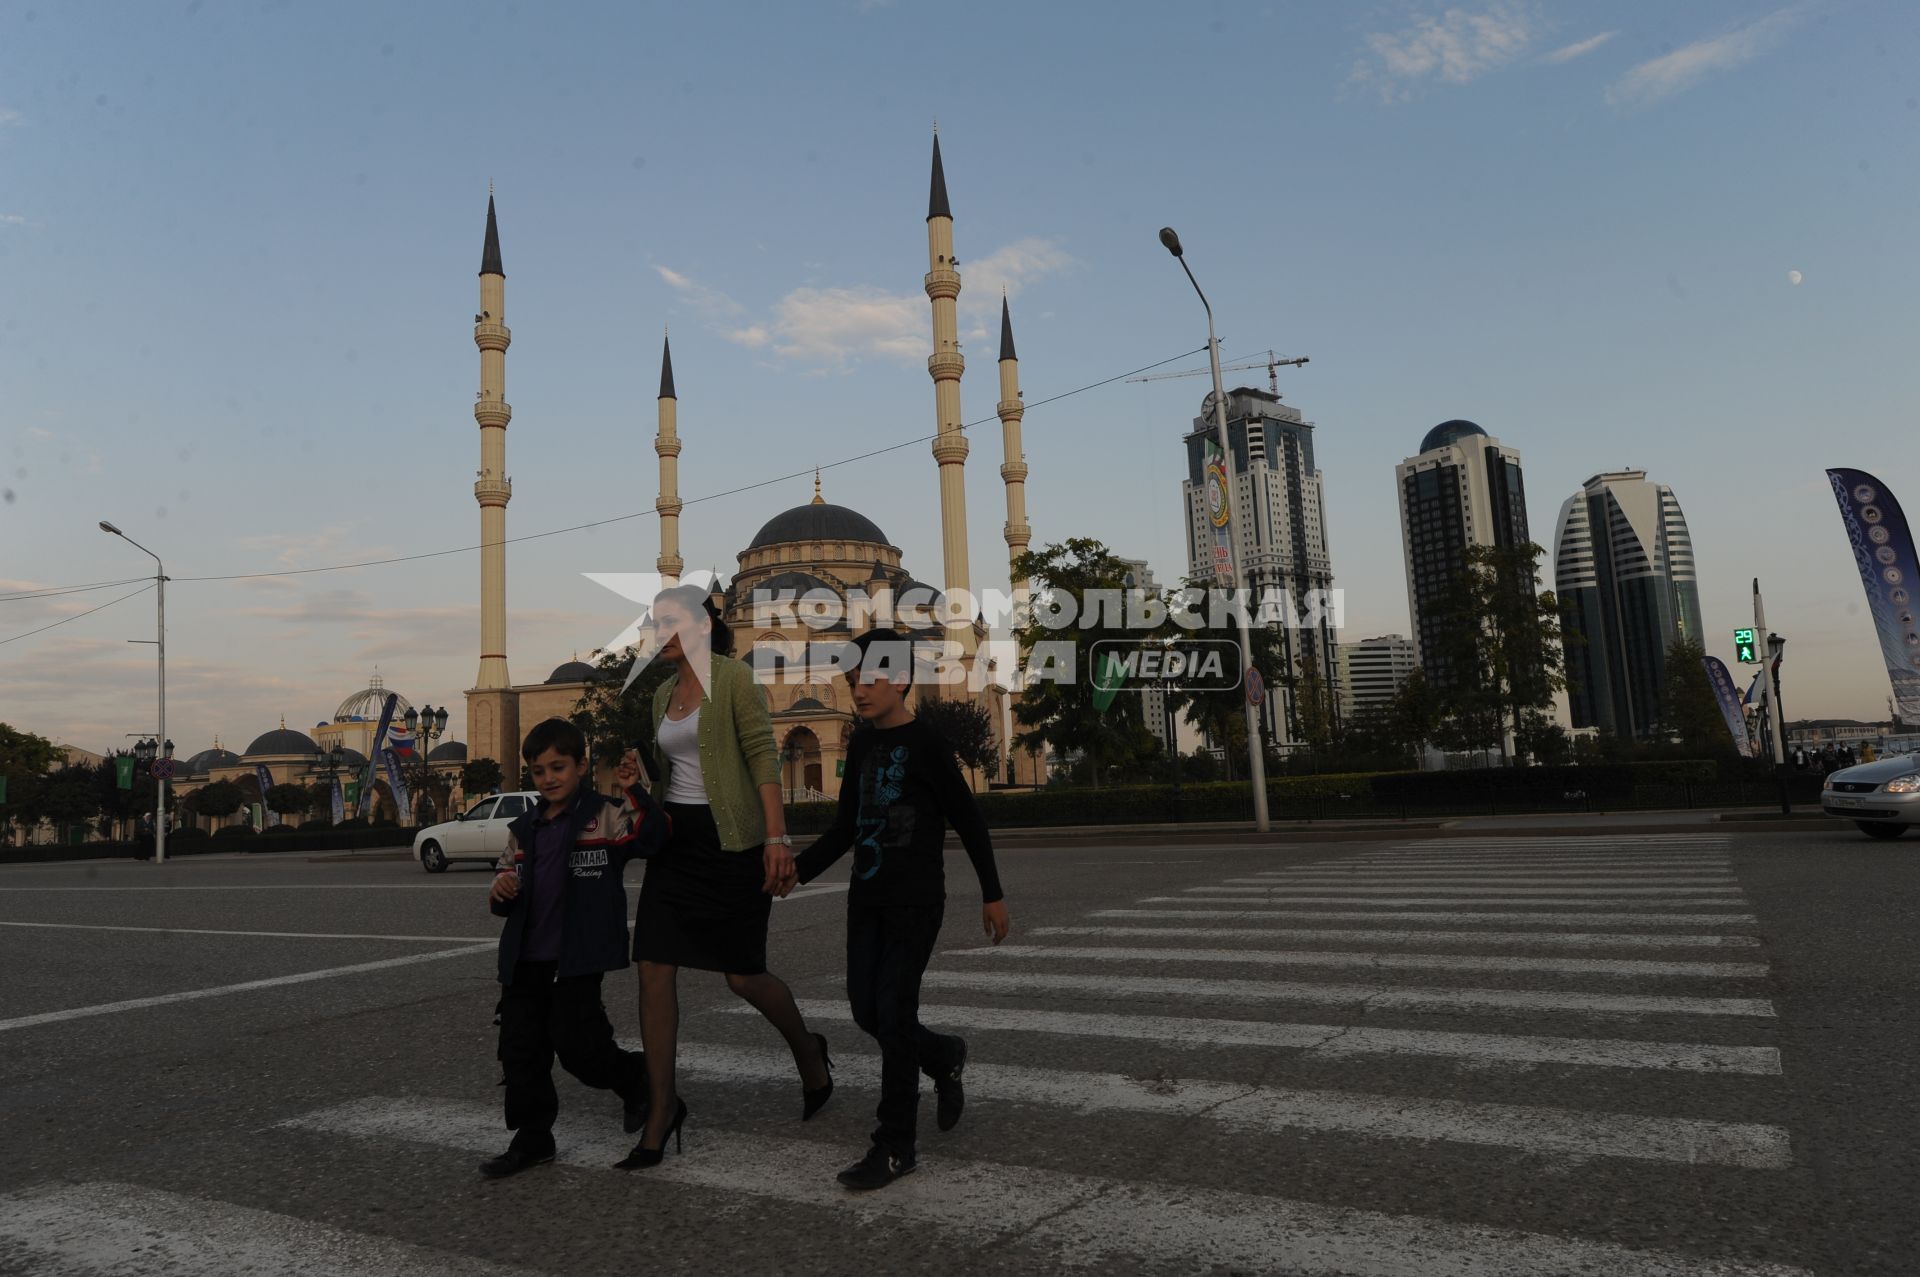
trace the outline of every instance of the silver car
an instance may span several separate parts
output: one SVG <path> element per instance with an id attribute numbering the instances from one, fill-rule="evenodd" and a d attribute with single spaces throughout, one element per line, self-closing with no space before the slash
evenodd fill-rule
<path id="1" fill-rule="evenodd" d="M 414 857 L 428 873 L 443 873 L 450 864 L 464 861 L 490 863 L 497 861 L 505 851 L 510 823 L 523 813 L 536 808 L 541 798 L 535 791 L 517 791 L 482 798 L 453 820 L 419 830 L 414 841 Z"/>
<path id="2" fill-rule="evenodd" d="M 1835 771 L 1826 777 L 1822 795 L 1823 810 L 1829 815 L 1851 820 L 1867 835 L 1881 839 L 1896 839 L 1911 825 L 1920 823 L 1920 755 L 1895 755 Z"/>

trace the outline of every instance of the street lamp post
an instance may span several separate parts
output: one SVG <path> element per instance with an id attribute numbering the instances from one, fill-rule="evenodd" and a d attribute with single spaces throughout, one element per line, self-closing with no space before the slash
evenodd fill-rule
<path id="1" fill-rule="evenodd" d="M 167 579 L 159 556 L 131 538 L 110 522 L 103 520 L 98 525 L 102 530 L 118 537 L 155 558 L 157 594 L 157 633 L 156 640 L 158 659 L 158 727 L 155 740 L 165 740 L 166 732 L 164 586 Z M 155 864 L 164 863 L 167 831 L 166 794 L 168 768 L 156 769 Z M 167 757 L 171 759 L 171 743 L 167 742 Z M 143 640 L 128 640 L 132 642 L 147 642 Z"/>
<path id="2" fill-rule="evenodd" d="M 1237 467 L 1228 436 L 1218 343 L 1210 304 L 1185 260 L 1183 247 L 1174 228 L 1166 227 L 1159 232 L 1160 241 L 1180 263 L 1206 310 L 1209 334 L 1208 347 L 1214 392 L 1213 397 L 1216 440 L 1221 450 L 1227 479 L 1226 492 L 1222 494 L 1230 512 L 1237 481 Z M 1270 830 L 1264 763 L 1264 743 L 1259 710 L 1249 699 L 1246 706 L 1249 770 L 1252 783 L 1256 830 L 1262 833 Z M 1233 588 L 1239 596 L 1248 586 L 1237 541 L 1237 530 L 1230 521 L 1228 538 Z M 1245 606 L 1235 608 L 1243 671 L 1253 671 L 1251 639 Z"/>
<path id="3" fill-rule="evenodd" d="M 416 786 L 426 790 L 432 798 L 432 775 L 429 759 L 432 743 L 444 733 L 449 714 L 445 707 L 436 710 L 429 703 L 416 710 L 410 706 L 403 718 L 413 740 L 418 762 Z M 435 817 L 439 818 L 436 801 Z"/>

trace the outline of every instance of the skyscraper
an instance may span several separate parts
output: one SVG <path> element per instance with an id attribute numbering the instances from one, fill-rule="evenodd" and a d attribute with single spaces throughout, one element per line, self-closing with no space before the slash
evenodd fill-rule
<path id="1" fill-rule="evenodd" d="M 1562 611 L 1571 720 L 1575 727 L 1594 727 L 1623 736 L 1649 737 L 1659 724 L 1668 647 L 1679 638 L 1701 641 L 1702 623 L 1693 550 L 1684 516 L 1670 487 L 1648 483 L 1643 470 L 1598 473 L 1562 505 L 1556 537 L 1555 580 Z"/>
<path id="2" fill-rule="evenodd" d="M 1517 547 L 1530 543 L 1520 453 L 1489 436 L 1474 422 L 1454 418 L 1432 428 L 1423 439 L 1419 453 L 1396 466 L 1410 617 L 1419 661 L 1430 683 L 1443 687 L 1449 679 L 1441 630 L 1443 600 L 1467 565 L 1469 546 Z"/>
<path id="3" fill-rule="evenodd" d="M 1392 704 L 1401 686 L 1419 666 L 1415 644 L 1401 635 L 1388 635 L 1338 645 L 1338 668 L 1343 697 L 1343 715 L 1349 719 L 1363 712 L 1384 709 Z"/>
<path id="4" fill-rule="evenodd" d="M 1332 589 L 1333 577 L 1323 514 L 1323 477 L 1313 462 L 1313 426 L 1275 393 L 1241 386 L 1227 393 L 1226 416 L 1236 478 L 1231 525 L 1244 578 L 1257 595 L 1270 588 L 1287 590 L 1294 609 L 1306 619 L 1315 591 L 1324 600 Z M 1264 710 L 1267 739 L 1282 746 L 1299 740 L 1295 692 L 1286 685 L 1301 674 L 1304 655 L 1310 651 L 1332 714 L 1338 705 L 1336 635 L 1331 610 L 1322 610 L 1311 626 L 1280 631 L 1287 671 L 1272 679 Z M 1213 401 L 1209 393 L 1185 438 L 1189 471 L 1182 488 L 1187 511 L 1189 570 L 1191 576 L 1213 582 L 1214 528 L 1207 509 L 1205 483 L 1206 446 L 1215 440 Z"/>

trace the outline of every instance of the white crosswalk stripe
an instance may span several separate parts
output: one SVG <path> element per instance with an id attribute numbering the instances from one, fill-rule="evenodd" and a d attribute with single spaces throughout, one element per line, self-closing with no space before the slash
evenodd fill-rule
<path id="1" fill-rule="evenodd" d="M 1183 918 L 1250 921 L 1270 919 L 1298 920 L 1315 919 L 1476 923 L 1484 922 L 1560 924 L 1565 923 L 1652 926 L 1757 925 L 1757 918 L 1749 913 L 1730 912 L 1650 915 L 1640 912 L 1582 913 L 1556 912 L 1503 912 L 1379 910 L 1317 910 L 1252 902 L 1232 902 L 1235 907 L 1206 909 L 1175 908 L 1139 909 L 1120 908 L 1092 911 L 1090 918 Z M 1173 903 L 1192 904 L 1190 898 L 1179 898 Z"/>
<path id="2" fill-rule="evenodd" d="M 1577 932 L 1433 931 L 1219 927 L 1136 927 L 1095 925 L 1091 926 L 1045 926 L 1033 929 L 1034 934 L 1148 938 L 1252 939 L 1263 941 L 1309 941 L 1426 946 L 1470 945 L 1593 948 L 1754 948 L 1759 942 L 1755 937 L 1730 935 L 1581 933 Z"/>
<path id="3" fill-rule="evenodd" d="M 1216 1268 L 1383 1277 L 1488 1277 L 1503 1273 L 1601 1273 L 1672 1277 L 1801 1277 L 1802 1270 L 1772 1264 L 1740 1265 L 1575 1238 L 1459 1224 L 1231 1191 L 1190 1192 L 1175 1184 L 1068 1173 L 993 1162 L 942 1160 L 938 1175 L 912 1175 L 887 1189 L 884 1203 L 852 1198 L 832 1182 L 832 1172 L 847 1160 L 845 1149 L 809 1141 L 742 1136 L 700 1128 L 689 1131 L 687 1153 L 647 1172 L 651 1182 L 712 1190 L 730 1203 L 745 1196 L 851 1213 L 868 1228 L 892 1225 L 936 1232 L 943 1245 L 973 1249 L 1017 1245 L 1052 1252 L 1060 1262 L 1142 1264 L 1186 1272 Z M 359 1101 L 301 1116 L 285 1125 L 336 1135 L 446 1147 L 470 1155 L 494 1151 L 499 1139 L 497 1111 L 475 1103 L 397 1099 Z M 599 1171 L 626 1152 L 626 1139 L 564 1116 L 556 1128 L 563 1164 Z"/>
<path id="4" fill-rule="evenodd" d="M 1269 895 L 1283 892 L 1289 895 L 1308 895 L 1336 892 L 1357 895 L 1375 894 L 1398 895 L 1410 889 L 1436 895 L 1459 896 L 1525 896 L 1529 895 L 1600 896 L 1733 896 L 1741 894 L 1737 885 L 1664 885 L 1660 886 L 1614 885 L 1576 886 L 1516 885 L 1512 882 L 1492 882 L 1475 885 L 1444 885 L 1415 881 L 1387 885 L 1305 884 L 1290 889 L 1283 885 L 1223 885 L 1189 888 L 1188 894 Z"/>
<path id="5" fill-rule="evenodd" d="M 1005 945 L 995 948 L 948 950 L 949 956 L 997 958 L 1003 961 L 1082 960 L 1113 962 L 1151 962 L 1220 963 L 1384 970 L 1476 971 L 1619 977 L 1690 977 L 1760 979 L 1768 974 L 1765 963 L 1702 961 L 1664 961 L 1639 959 L 1396 954 L 1367 951 L 1281 951 L 1234 949 L 1144 949 L 1136 947 Z"/>

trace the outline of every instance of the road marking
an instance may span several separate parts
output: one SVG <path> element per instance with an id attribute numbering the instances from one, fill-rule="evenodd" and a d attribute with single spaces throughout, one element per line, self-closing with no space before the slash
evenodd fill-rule
<path id="1" fill-rule="evenodd" d="M 1034 1248 L 1070 1264 L 1146 1264 L 1196 1272 L 1219 1268 L 1368 1277 L 1486 1277 L 1500 1273 L 1630 1273 L 1655 1277 L 1809 1277 L 1804 1271 L 1776 1265 L 1740 1265 L 1606 1243 L 1212 1189 L 1055 1172 L 1013 1165 L 927 1156 L 921 1172 L 889 1187 L 883 1205 L 847 1194 L 831 1177 L 850 1157 L 846 1147 L 806 1141 L 732 1135 L 695 1125 L 687 1133 L 688 1155 L 671 1157 L 646 1174 L 649 1181 L 714 1190 L 726 1201 L 748 1196 L 818 1207 L 857 1219 L 864 1229 L 893 1226 L 937 1234 L 943 1243 L 977 1249 Z M 400 1139 L 472 1155 L 498 1151 L 502 1138 L 495 1108 L 446 1101 L 366 1099 L 309 1114 L 282 1125 L 374 1139 Z M 627 1151 L 627 1141 L 592 1123 L 563 1116 L 558 1126 L 561 1163 L 602 1169 Z"/>
<path id="2" fill-rule="evenodd" d="M 1645 884 L 1649 887 L 1703 889 L 1738 888 L 1738 880 L 1730 875 L 1665 877 L 1638 871 L 1614 875 L 1544 876 L 1521 876 L 1505 873 L 1469 874 L 1420 874 L 1398 873 L 1374 875 L 1317 873 L 1221 879 L 1225 886 L 1255 886 L 1265 889 L 1300 887 L 1342 888 L 1387 886 L 1438 890 L 1456 887 L 1544 887 L 1560 889 L 1579 889 Z"/>
<path id="3" fill-rule="evenodd" d="M 1544 871 L 1610 870 L 1614 869 L 1699 870 L 1731 870 L 1732 864 L 1728 857 L 1694 858 L 1664 857 L 1650 858 L 1601 857 L 1597 858 L 1545 858 L 1529 856 L 1525 858 L 1510 857 L 1458 858 L 1426 857 L 1385 860 L 1352 859 L 1314 862 L 1308 865 L 1296 866 L 1293 871 L 1310 868 L 1341 869 L 1374 872 L 1456 869 L 1486 871 L 1520 868 Z"/>
<path id="4" fill-rule="evenodd" d="M 315 981 L 494 951 L 498 941 L 462 947 L 234 984 L 30 1015 L 0 1021 L 0 1032 L 176 1003 Z"/>
<path id="5" fill-rule="evenodd" d="M 1680 925 L 1758 925 L 1757 917 L 1747 913 L 1646 914 L 1637 912 L 1584 913 L 1552 912 L 1473 912 L 1381 910 L 1313 910 L 1255 904 L 1251 902 L 1224 902 L 1244 905 L 1233 909 L 1110 909 L 1094 911 L 1089 916 L 1103 918 L 1184 918 L 1255 921 L 1328 919 L 1351 920 L 1405 920 L 1429 922 L 1511 922 L 1644 925 L 1654 927 Z M 1191 899 L 1179 899 L 1176 903 L 1189 904 Z"/>
<path id="6" fill-rule="evenodd" d="M 1575 975 L 1725 978 L 1763 978 L 1769 973 L 1765 963 L 1459 955 L 1416 955 L 1361 952 L 1280 951 L 1227 949 L 1158 949 L 1015 945 L 944 950 L 947 955 L 997 957 L 1006 960 L 1067 959 L 1158 963 L 1195 962 L 1388 969 L 1503 971 Z"/>
<path id="7" fill-rule="evenodd" d="M 1665 899 L 1600 894 L 1592 897 L 1483 895 L 1466 897 L 1353 895 L 1331 891 L 1326 894 L 1291 892 L 1276 899 L 1297 904 L 1323 904 L 1441 906 L 1469 905 L 1479 907 L 1502 904 L 1534 906 L 1628 906 L 1659 908 L 1710 906 L 1744 907 L 1744 900 L 1684 893 Z M 1206 889 L 1196 889 L 1183 896 L 1156 896 L 1140 898 L 1136 903 L 1200 903 L 1209 901 L 1244 905 L 1260 903 L 1257 899 L 1241 894 L 1218 893 L 1209 895 Z"/>
<path id="8" fill-rule="evenodd" d="M 1220 1081 L 1143 1079 L 1117 1074 L 1029 1068 L 979 1061 L 967 1070 L 968 1099 L 1065 1107 L 1081 1115 L 1120 1112 L 1197 1118 L 1237 1134 L 1269 1134 L 1295 1130 L 1330 1131 L 1388 1140 L 1443 1141 L 1514 1149 L 1545 1156 L 1602 1156 L 1691 1164 L 1729 1165 L 1753 1169 L 1785 1169 L 1793 1164 L 1788 1133 L 1777 1126 L 1580 1111 L 1549 1107 L 1426 1099 L 1339 1091 L 1272 1088 Z M 702 1077 L 761 1084 L 790 1067 L 790 1060 L 771 1052 L 698 1044 L 681 1045 L 676 1067 Z M 878 1055 L 844 1057 L 878 1078 Z"/>
<path id="9" fill-rule="evenodd" d="M 313 933 L 110 925 L 16 921 L 0 921 L 0 926 L 23 928 L 245 937 L 341 940 L 364 940 L 464 944 L 497 944 L 499 937 L 471 936 L 438 936 L 348 933 Z"/>
<path id="10" fill-rule="evenodd" d="M 1754 948 L 1760 943 L 1755 937 L 1735 935 L 1582 933 L 1567 932 L 1421 931 L 1332 929 L 1282 929 L 1211 927 L 1138 927 L 1092 925 L 1031 927 L 1032 934 L 1123 937 L 1240 938 L 1290 941 L 1334 941 L 1365 944 L 1445 945 L 1449 944 L 1645 948 Z"/>
<path id="11" fill-rule="evenodd" d="M 350 1272 L 375 1277 L 511 1277 L 527 1270 L 344 1230 L 286 1215 L 124 1183 L 94 1182 L 46 1186 L 0 1197 L 0 1250 L 26 1265 L 20 1270 L 48 1274 L 138 1274 L 142 1277 L 258 1277 L 259 1273 L 311 1277 Z"/>
<path id="12" fill-rule="evenodd" d="M 1544 1064 L 1776 1076 L 1782 1072 L 1778 1050 L 1767 1047 L 1528 1035 L 1483 1034 L 1163 1016 L 1139 1016 L 962 1005 L 922 1005 L 918 1013 L 925 1024 L 975 1029 L 1145 1041 L 1182 1049 L 1241 1046 L 1296 1050 L 1329 1056 L 1404 1055 L 1453 1058 L 1481 1063 Z M 850 1021 L 851 1011 L 844 1002 L 804 999 L 797 1002 L 806 1017 Z M 752 1006 L 729 1006 L 723 1014 L 759 1014 Z"/>
<path id="13" fill-rule="evenodd" d="M 1527 1014 L 1566 1011 L 1604 1016 L 1707 1015 L 1777 1018 L 1772 1002 L 1762 998 L 1699 997 L 1394 985 L 1388 986 L 1142 976 L 1063 974 L 1044 972 L 967 972 L 929 971 L 923 978 L 923 986 L 997 993 L 1029 992 L 1047 994 L 1066 992 L 1093 997 L 1160 997 L 1246 1003 L 1281 1003 L 1366 1006 L 1370 1010 L 1463 1010 Z"/>
<path id="14" fill-rule="evenodd" d="M 1285 891 L 1291 894 L 1314 894 L 1320 892 L 1341 892 L 1352 895 L 1397 895 L 1412 890 L 1437 894 L 1469 897 L 1479 895 L 1527 896 L 1531 895 L 1600 896 L 1674 895 L 1697 896 L 1739 896 L 1741 892 L 1739 886 L 1687 886 L 1683 888 L 1662 886 L 1519 886 L 1491 883 L 1475 886 L 1452 886 L 1409 882 L 1403 885 L 1353 886 L 1330 884 L 1290 888 L 1278 886 L 1212 886 L 1187 888 L 1187 894 L 1202 893 L 1259 895 Z"/>

